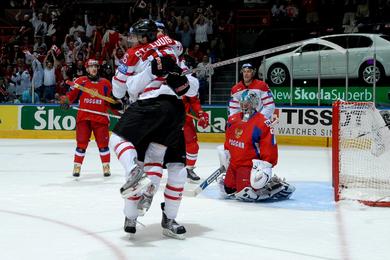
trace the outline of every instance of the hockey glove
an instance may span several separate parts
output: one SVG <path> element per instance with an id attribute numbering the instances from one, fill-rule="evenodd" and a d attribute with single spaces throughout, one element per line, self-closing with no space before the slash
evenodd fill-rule
<path id="1" fill-rule="evenodd" d="M 251 186 L 255 189 L 260 189 L 264 187 L 270 180 L 272 176 L 272 164 L 266 161 L 256 159 L 252 159 L 252 169 L 250 173 L 250 180 Z"/>
<path id="2" fill-rule="evenodd" d="M 203 111 L 199 111 L 198 114 L 198 119 L 199 117 L 198 124 L 198 125 L 204 129 L 210 125 L 209 122 L 209 117 L 208 113 L 207 113 Z"/>
<path id="3" fill-rule="evenodd" d="M 67 96 L 65 95 L 64 95 L 60 97 L 60 108 L 63 110 L 68 110 L 70 107 L 69 100 Z"/>
<path id="4" fill-rule="evenodd" d="M 166 80 L 167 85 L 179 96 L 181 96 L 185 94 L 188 90 L 190 87 L 188 80 L 186 76 L 181 76 L 173 74 L 169 74 Z"/>
<path id="5" fill-rule="evenodd" d="M 182 70 L 171 57 L 156 57 L 151 63 L 151 70 L 152 74 L 158 77 L 164 77 L 168 75 L 170 73 L 178 75 L 182 74 Z"/>

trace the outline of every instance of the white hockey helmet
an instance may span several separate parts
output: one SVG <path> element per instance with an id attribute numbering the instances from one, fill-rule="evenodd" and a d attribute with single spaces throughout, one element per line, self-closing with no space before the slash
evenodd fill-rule
<path id="1" fill-rule="evenodd" d="M 244 121 L 245 119 L 248 120 L 257 110 L 257 108 L 259 103 L 259 99 L 257 95 L 254 91 L 249 90 L 245 90 L 241 95 L 239 102 L 240 104 L 241 112 L 242 110 L 244 117 Z"/>

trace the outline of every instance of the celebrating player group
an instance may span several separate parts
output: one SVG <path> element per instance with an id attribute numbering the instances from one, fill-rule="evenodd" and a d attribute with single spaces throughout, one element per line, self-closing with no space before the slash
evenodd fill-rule
<path id="1" fill-rule="evenodd" d="M 89 60 L 86 64 L 88 75 L 75 80 L 74 88 L 62 100 L 62 108 L 69 108 L 69 104 L 78 99 L 80 104 L 77 119 L 77 146 L 75 155 L 73 176 L 79 177 L 81 166 L 91 133 L 94 132 L 102 160 L 104 177 L 110 176 L 109 161 L 109 146 L 116 155 L 124 170 L 125 182 L 119 191 L 124 201 L 124 231 L 134 236 L 137 229 L 137 219 L 148 211 L 160 184 L 164 168 L 167 168 L 167 182 L 164 189 L 164 200 L 161 204 L 163 234 L 178 239 L 185 239 L 186 228 L 176 221 L 186 180 L 197 183 L 201 181 L 194 170 L 199 149 L 193 118 L 197 118 L 199 127 L 209 127 L 209 114 L 203 111 L 198 97 L 199 83 L 198 79 L 189 73 L 183 55 L 182 44 L 166 35 L 162 24 L 143 18 L 131 26 L 128 39 L 132 47 L 128 49 L 117 68 L 111 83 L 107 80 L 99 77 L 96 69 L 98 65 L 97 61 Z M 241 66 L 242 80 L 232 88 L 225 142 L 218 150 L 221 166 L 218 181 L 222 195 L 226 198 L 252 202 L 265 200 L 288 199 L 296 189 L 284 180 L 272 174 L 272 168 L 276 165 L 278 158 L 278 150 L 274 134 L 272 118 L 275 107 L 272 94 L 265 82 L 255 79 L 255 68 L 248 63 Z M 109 138 L 107 110 L 119 110 L 126 107 Z"/>

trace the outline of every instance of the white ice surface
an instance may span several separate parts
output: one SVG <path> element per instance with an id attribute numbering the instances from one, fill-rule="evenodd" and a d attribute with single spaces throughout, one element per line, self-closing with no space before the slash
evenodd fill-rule
<path id="1" fill-rule="evenodd" d="M 159 203 L 163 200 L 162 187 L 156 195 L 152 207 L 145 217 L 139 219 L 146 227 L 139 226 L 133 241 L 122 231 L 124 218 L 122 212 L 123 202 L 119 194 L 119 189 L 123 182 L 123 170 L 113 154 L 111 168 L 113 174 L 111 178 L 103 178 L 100 161 L 95 143 L 91 141 L 82 170 L 80 180 L 76 182 L 71 175 L 75 142 L 68 140 L 16 140 L 0 139 L 0 259 L 89 259 L 93 260 L 108 259 L 179 259 L 266 259 L 349 259 L 390 259 L 390 209 L 365 207 L 356 203 L 344 202 L 337 205 L 333 202 L 331 183 L 331 149 L 280 146 L 279 165 L 273 170 L 276 174 L 287 178 L 297 189 L 291 200 L 271 203 L 246 203 L 219 199 L 217 186 L 213 184 L 196 198 L 184 196 L 177 221 L 185 225 L 187 232 L 187 240 L 181 241 L 167 238 L 162 235 L 160 226 L 161 214 Z M 201 144 L 196 171 L 204 179 L 219 166 L 215 148 L 217 144 Z M 195 186 L 187 183 L 186 190 L 193 190 Z"/>

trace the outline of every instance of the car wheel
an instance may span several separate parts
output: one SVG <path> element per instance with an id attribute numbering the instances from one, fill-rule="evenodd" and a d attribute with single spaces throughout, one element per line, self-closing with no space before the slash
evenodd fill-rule
<path id="1" fill-rule="evenodd" d="M 375 74 L 376 83 L 380 82 L 384 76 L 384 72 L 382 64 L 378 62 L 377 61 L 376 66 L 375 68 L 373 62 L 365 62 L 361 67 L 359 73 L 360 78 L 364 84 L 372 85 L 374 82 L 374 72 Z"/>
<path id="2" fill-rule="evenodd" d="M 288 84 L 290 77 L 288 70 L 286 66 L 282 64 L 273 64 L 268 71 L 268 73 L 267 77 L 270 82 L 270 84 L 275 85 L 281 85 Z"/>

